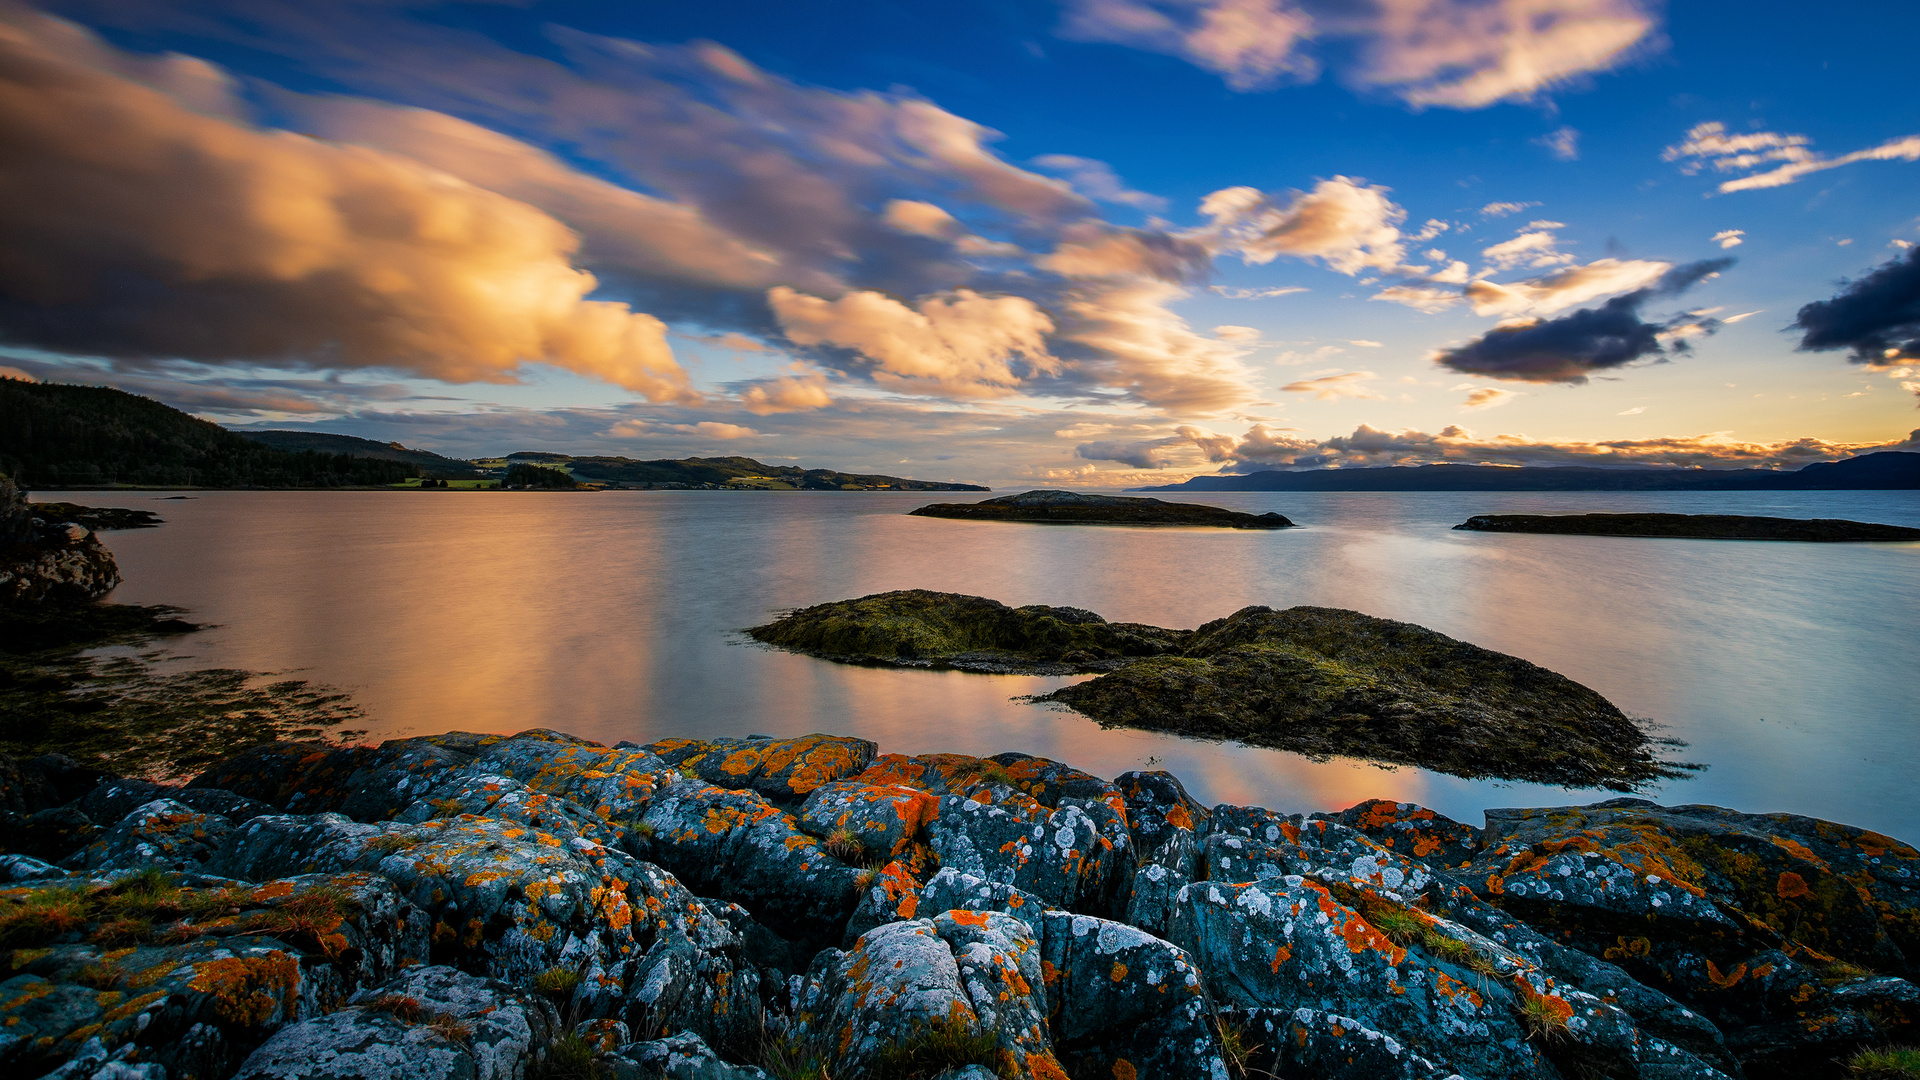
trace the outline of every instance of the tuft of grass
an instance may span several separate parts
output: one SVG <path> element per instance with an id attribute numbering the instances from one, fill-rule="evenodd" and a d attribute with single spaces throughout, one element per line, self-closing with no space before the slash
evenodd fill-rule
<path id="1" fill-rule="evenodd" d="M 428 1020 L 433 1014 L 414 997 L 398 994 L 385 994 L 366 1003 L 365 1008 L 375 1011 L 388 1013 L 401 1022 L 410 1025 L 420 1024 Z"/>
<path id="2" fill-rule="evenodd" d="M 625 825 L 626 830 L 646 839 L 652 839 L 656 832 L 655 826 L 643 820 L 635 819 Z"/>
<path id="3" fill-rule="evenodd" d="M 1848 1075 L 1856 1080 L 1920 1080 L 1920 1048 L 1905 1046 L 1888 1046 L 1862 1049 L 1846 1060 L 1845 1065 Z"/>
<path id="4" fill-rule="evenodd" d="M 449 1043 L 466 1044 L 473 1034 L 472 1026 L 449 1013 L 442 1012 L 433 1014 L 423 1025 Z"/>
<path id="5" fill-rule="evenodd" d="M 866 867 L 858 872 L 854 880 L 856 889 L 864 890 L 870 887 L 879 879 L 881 868 L 877 867 Z"/>
<path id="6" fill-rule="evenodd" d="M 1830 986 L 1854 980 L 1874 977 L 1880 974 L 1869 968 L 1842 960 L 1836 960 L 1821 966 L 1822 981 Z"/>
<path id="7" fill-rule="evenodd" d="M 109 961 L 98 961 L 84 966 L 68 977 L 71 982 L 97 990 L 111 990 L 116 988 L 126 976 L 126 972 L 116 963 Z"/>
<path id="8" fill-rule="evenodd" d="M 536 991 L 552 999 L 561 1000 L 569 998 L 582 981 L 582 976 L 578 970 L 555 966 L 542 972 L 533 979 L 533 986 Z"/>
<path id="9" fill-rule="evenodd" d="M 253 914 L 240 932 L 284 938 L 291 942 L 310 945 L 317 948 L 331 958 L 337 957 L 349 942 L 338 932 L 353 904 L 352 898 L 344 891 L 334 886 L 323 886 L 300 893 L 279 906 Z"/>
<path id="10" fill-rule="evenodd" d="M 1515 1014 L 1530 1038 L 1537 1042 L 1548 1044 L 1559 1043 L 1569 1037 L 1568 1026 L 1571 1010 L 1565 1002 L 1551 996 L 1537 993 L 1522 980 L 1518 987 L 1518 1007 Z"/>
<path id="11" fill-rule="evenodd" d="M 402 833 L 388 833 L 374 838 L 368 842 L 367 847 L 390 854 L 411 848 L 423 842 L 420 836 Z"/>
<path id="12" fill-rule="evenodd" d="M 47 944 L 65 936 L 82 930 L 93 921 L 94 908 L 87 890 L 78 886 L 29 890 L 20 898 L 8 898 L 0 912 L 0 948 L 32 947 Z"/>
<path id="13" fill-rule="evenodd" d="M 598 1054 L 593 1045 L 576 1034 L 569 1032 L 555 1038 L 546 1045 L 529 1073 L 529 1080 L 599 1080 L 603 1071 Z"/>
<path id="14" fill-rule="evenodd" d="M 950 778 L 950 782 L 959 782 L 969 780 L 975 780 L 1017 788 L 1016 779 L 1007 767 L 988 759 L 976 759 L 961 764 L 955 767 Z"/>
<path id="15" fill-rule="evenodd" d="M 857 834 L 851 828 L 841 827 L 833 831 L 821 844 L 823 850 L 828 854 L 844 862 L 853 863 L 863 859 L 864 849 Z"/>
<path id="16" fill-rule="evenodd" d="M 993 1035 L 959 1021 L 942 1020 L 928 1025 L 911 1038 L 883 1048 L 874 1060 L 868 1074 L 874 1080 L 928 1080 L 947 1070 L 980 1064 L 992 1071 L 998 1063 L 997 1044 Z"/>
<path id="17" fill-rule="evenodd" d="M 1371 904 L 1363 912 L 1363 916 L 1369 924 L 1395 944 L 1403 947 L 1414 944 L 1424 944 L 1430 932 L 1430 924 L 1426 918 L 1406 908 L 1385 904 Z"/>
<path id="18" fill-rule="evenodd" d="M 1246 1080 L 1255 1074 L 1251 1064 L 1252 1057 L 1264 1048 L 1264 1044 L 1252 1043 L 1248 1029 L 1240 1024 L 1233 1023 L 1222 1017 L 1218 1025 L 1221 1049 L 1230 1075 L 1238 1080 Z M 1262 1071 L 1258 1075 L 1269 1076 L 1273 1074 Z"/>
<path id="19" fill-rule="evenodd" d="M 149 939 L 153 933 L 153 923 L 150 919 L 134 917 L 114 919 L 100 923 L 87 936 L 91 943 L 107 948 L 123 947 Z"/>

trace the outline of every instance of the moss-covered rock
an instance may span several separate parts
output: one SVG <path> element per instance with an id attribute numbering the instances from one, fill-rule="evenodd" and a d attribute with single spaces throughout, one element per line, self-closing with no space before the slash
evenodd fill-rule
<path id="1" fill-rule="evenodd" d="M 1214 506 L 1139 497 L 1094 495 L 1060 490 L 1035 490 L 971 503 L 931 504 L 911 511 L 911 515 L 982 521 L 1009 521 L 1072 525 L 1176 526 L 1266 530 L 1292 528 L 1294 522 L 1275 512 L 1256 515 Z"/>

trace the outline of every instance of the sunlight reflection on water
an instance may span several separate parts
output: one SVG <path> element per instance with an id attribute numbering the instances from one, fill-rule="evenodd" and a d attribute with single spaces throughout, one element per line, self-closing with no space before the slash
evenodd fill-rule
<path id="1" fill-rule="evenodd" d="M 906 517 L 927 495 L 771 493 L 200 492 L 187 501 L 155 501 L 155 493 L 38 493 L 37 498 L 158 509 L 169 522 L 159 529 L 106 534 L 127 578 L 114 600 L 182 605 L 216 627 L 176 644 L 203 664 L 288 671 L 348 689 L 367 710 L 377 737 L 453 729 L 507 731 L 546 726 L 609 742 L 674 735 L 857 733 L 892 751 L 1029 752 L 1110 776 L 1157 759 L 1204 801 L 1255 803 L 1289 811 L 1335 809 L 1372 796 L 1418 802 L 1477 825 L 1484 806 L 1582 803 L 1613 794 L 1490 782 L 1100 728 L 1077 714 L 1011 701 L 1070 680 L 846 667 L 764 649 L 736 633 L 779 610 L 890 589 L 921 587 L 1093 609 L 1112 619 L 1191 627 L 1249 604 L 1327 604 L 1417 623 L 1564 673 L 1691 744 L 1682 756 L 1712 766 L 1698 777 L 1661 786 L 1652 798 L 1816 815 L 1920 839 L 1912 781 L 1920 762 L 1920 697 L 1912 689 L 1912 661 L 1920 647 L 1920 544 L 1823 545 L 1472 534 L 1448 528 L 1474 513 L 1656 510 L 1836 517 L 1920 526 L 1920 492 L 1221 494 L 1195 499 L 1256 512 L 1279 510 L 1307 527 L 1275 533 L 1030 526 Z"/>

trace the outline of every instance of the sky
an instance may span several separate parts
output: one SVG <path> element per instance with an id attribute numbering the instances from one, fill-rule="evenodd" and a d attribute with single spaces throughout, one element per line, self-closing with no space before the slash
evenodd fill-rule
<path id="1" fill-rule="evenodd" d="M 1920 95 L 1909 71 L 1920 7 L 1881 0 L 1837 5 L 1627 0 L 984 0 L 972 3 L 437 3 L 406 0 L 74 0 L 37 7 L 0 3 L 0 376 L 119 386 L 235 427 L 310 427 L 471 457 L 529 449 L 648 458 L 716 455 L 999 485 L 1121 486 L 1208 473 L 1445 462 L 1783 468 L 1920 443 Z"/>

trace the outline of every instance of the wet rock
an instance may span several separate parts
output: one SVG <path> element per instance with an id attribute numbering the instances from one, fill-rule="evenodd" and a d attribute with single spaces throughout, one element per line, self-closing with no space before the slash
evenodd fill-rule
<path id="1" fill-rule="evenodd" d="M 100 839 L 63 861 L 63 867 L 80 871 L 98 871 L 104 869 L 122 872 L 152 867 L 177 871 L 198 870 L 209 861 L 232 825 L 225 817 L 197 812 L 190 807 L 170 799 L 158 799 L 138 807 L 101 835 Z"/>
<path id="2" fill-rule="evenodd" d="M 665 739 L 646 748 L 669 764 L 715 786 L 755 791 L 773 800 L 790 804 L 804 799 L 823 784 L 846 779 L 863 771 L 873 762 L 877 747 L 870 740 L 815 734 L 793 739 L 719 739 L 709 740 Z"/>
<path id="3" fill-rule="evenodd" d="M 83 795 L 106 776 L 99 770 L 83 766 L 62 754 L 44 754 L 28 759 L 19 759 L 0 754 L 0 812 L 25 815 L 66 804 Z"/>

